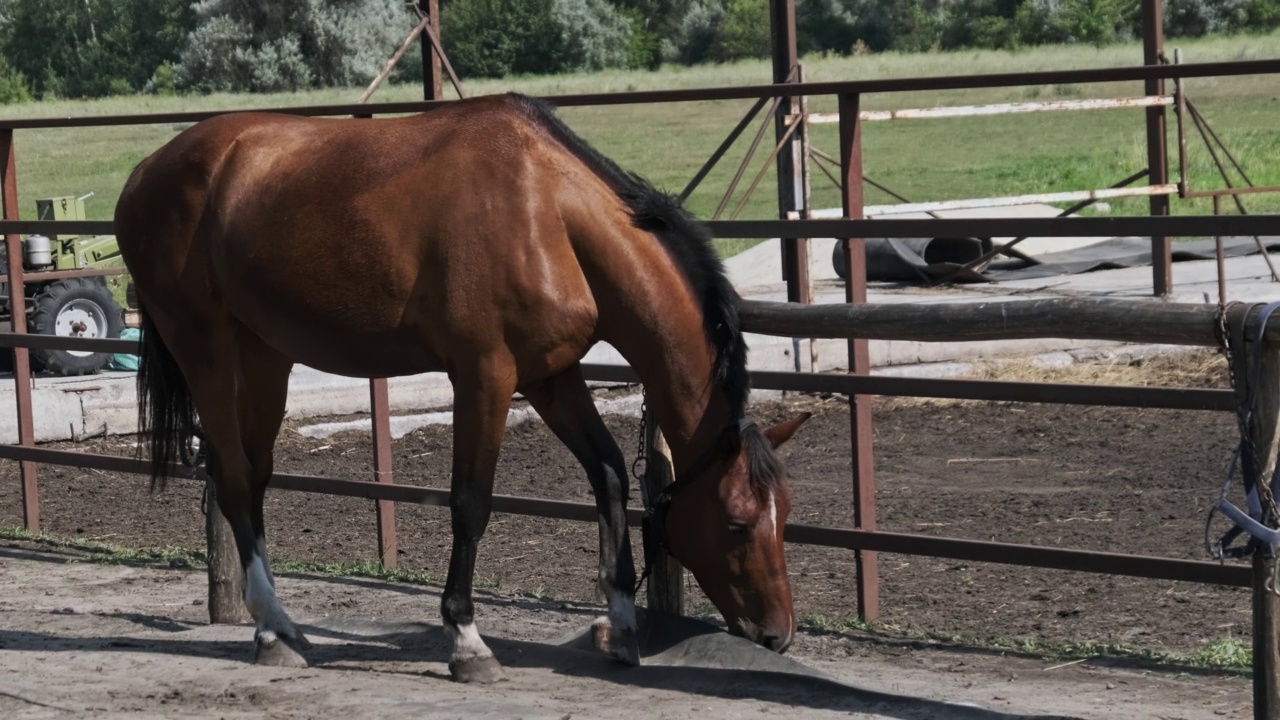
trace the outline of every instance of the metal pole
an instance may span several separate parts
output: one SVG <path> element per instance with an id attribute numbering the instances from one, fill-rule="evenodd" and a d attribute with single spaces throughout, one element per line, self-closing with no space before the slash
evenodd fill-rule
<path id="1" fill-rule="evenodd" d="M 1187 110 L 1186 88 L 1184 79 L 1180 77 L 1175 79 L 1175 111 L 1179 161 L 1178 174 L 1179 179 L 1178 183 L 1179 193 L 1181 197 L 1185 198 L 1190 188 L 1187 135 L 1185 127 L 1185 114 Z M 1174 64 L 1182 64 L 1182 48 L 1174 48 Z"/>
<path id="2" fill-rule="evenodd" d="M 871 396 L 850 395 L 852 469 L 855 529 L 875 530 L 875 484 L 872 451 Z M 843 209 L 846 218 L 859 219 L 863 218 L 864 189 L 861 134 L 859 115 L 860 99 L 859 95 L 839 95 Z M 857 578 L 857 602 L 859 617 L 868 621 L 877 619 L 879 612 L 879 583 L 877 554 L 872 551 L 855 551 Z M 846 280 L 846 303 L 865 303 L 867 299 L 866 247 L 864 238 L 843 239 L 848 270 Z M 856 339 L 848 342 L 849 373 L 857 375 L 870 375 L 869 347 L 866 339 Z"/>
<path id="3" fill-rule="evenodd" d="M 1166 135 L 1166 115 L 1164 106 L 1153 106 L 1146 109 L 1146 126 L 1148 157 L 1149 184 L 1159 185 L 1168 184 L 1167 142 Z M 1163 20 L 1163 0 L 1142 0 L 1144 65 L 1157 65 L 1161 63 L 1164 43 Z M 1165 296 L 1171 293 L 1173 288 L 1172 267 L 1172 247 L 1171 238 L 1164 236 L 1152 236 L 1153 277 L 1153 291 L 1156 296 Z M 1168 215 L 1170 211 L 1169 198 L 1162 195 L 1151 195 L 1149 203 L 1150 215 Z M 1145 92 L 1148 96 L 1165 94 L 1165 84 L 1163 79 L 1145 80 Z"/>
<path id="4" fill-rule="evenodd" d="M 799 211 L 803 204 L 803 123 L 797 122 L 793 132 L 788 126 L 798 106 L 793 97 L 781 97 L 775 126 L 778 142 L 786 145 L 777 155 L 778 218 L 787 219 L 790 213 Z M 795 0 L 770 0 L 771 10 L 773 71 L 773 83 L 795 83 L 798 64 L 796 13 Z M 809 244 L 807 239 L 784 239 L 781 244 L 783 275 L 788 287 L 788 300 L 792 302 L 807 302 Z"/>
<path id="5" fill-rule="evenodd" d="M 26 446 L 34 446 L 32 383 L 29 350 L 25 348 L 14 348 L 14 366 L 19 444 Z M 22 244 L 19 234 L 6 234 L 5 239 L 8 262 L 8 286 L 13 333 L 27 333 Z M 0 166 L 3 170 L 2 185 L 3 216 L 7 220 L 19 220 L 14 137 L 12 129 L 0 130 Z M 31 532 L 40 532 L 40 510 L 36 463 L 24 461 L 19 463 L 25 528 Z"/>
<path id="6" fill-rule="evenodd" d="M 394 482 L 390 426 L 389 422 L 390 416 L 388 387 L 386 378 L 377 378 L 370 381 L 370 388 L 375 480 L 380 483 L 390 484 Z M 376 500 L 376 513 L 378 544 L 378 557 L 384 569 L 396 568 L 398 549 L 394 501 Z"/>
<path id="7" fill-rule="evenodd" d="M 424 100 L 437 100 L 443 98 L 443 79 L 441 59 L 433 50 L 433 44 L 429 32 L 423 32 L 420 37 L 420 43 L 422 54 Z M 426 14 L 430 19 L 429 30 L 433 32 L 436 38 L 440 38 L 440 25 L 439 0 L 419 0 L 418 6 L 420 11 Z"/>

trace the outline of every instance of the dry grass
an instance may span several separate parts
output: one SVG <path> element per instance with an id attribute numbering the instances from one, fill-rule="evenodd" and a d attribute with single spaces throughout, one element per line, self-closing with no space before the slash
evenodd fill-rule
<path id="1" fill-rule="evenodd" d="M 1122 355 L 1111 361 L 1078 362 L 1065 366 L 1050 363 L 1032 358 L 1015 358 L 975 364 L 970 372 L 955 377 L 967 379 L 1090 385 L 1204 388 L 1224 389 L 1231 387 L 1226 364 L 1220 352 L 1206 348 L 1195 348 L 1186 351 L 1138 358 Z M 915 406 L 949 407 L 981 401 L 904 397 L 887 397 L 878 399 L 878 407 Z"/>

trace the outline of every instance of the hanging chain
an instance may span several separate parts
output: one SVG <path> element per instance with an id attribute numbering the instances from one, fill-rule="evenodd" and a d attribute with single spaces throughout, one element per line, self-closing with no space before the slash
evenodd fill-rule
<path id="1" fill-rule="evenodd" d="M 647 403 L 647 395 L 642 386 L 640 422 L 640 430 L 637 442 L 637 452 L 631 468 L 633 477 L 640 483 L 642 495 L 646 496 L 645 506 L 648 507 L 647 498 L 647 489 L 644 483 L 647 467 L 646 441 L 648 408 Z"/>

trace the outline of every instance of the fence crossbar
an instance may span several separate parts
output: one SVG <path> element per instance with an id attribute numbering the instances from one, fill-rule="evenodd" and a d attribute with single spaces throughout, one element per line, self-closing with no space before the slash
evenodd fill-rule
<path id="1" fill-rule="evenodd" d="M 1248 586 L 1251 572 L 1247 566 L 1188 560 L 899 533 L 788 524 L 784 538 L 791 543 L 937 557 L 1147 578 L 1235 586 Z M 277 489 L 442 507 L 449 505 L 449 490 L 443 489 L 283 473 L 274 474 L 269 486 Z M 150 472 L 150 462 L 133 458 L 6 444 L 0 444 L 0 458 L 145 475 Z M 493 511 L 583 522 L 598 522 L 595 504 L 496 494 L 493 498 Z M 642 512 L 637 508 L 629 508 L 627 516 L 629 526 L 640 527 Z M 174 467 L 179 480 L 195 478 L 188 469 Z"/>
<path id="2" fill-rule="evenodd" d="M 1220 77 L 1280 73 L 1280 59 L 1126 66 L 1085 69 L 881 79 L 735 86 L 664 90 L 553 95 L 541 96 L 544 100 L 561 107 L 727 100 L 755 100 L 759 98 L 913 92 L 1046 85 L 1084 84 L 1203 77 Z M 457 101 L 453 100 L 327 105 L 101 116 L 0 119 L 0 130 L 85 127 L 194 122 L 233 112 L 270 112 L 307 116 L 339 116 L 419 113 Z"/>

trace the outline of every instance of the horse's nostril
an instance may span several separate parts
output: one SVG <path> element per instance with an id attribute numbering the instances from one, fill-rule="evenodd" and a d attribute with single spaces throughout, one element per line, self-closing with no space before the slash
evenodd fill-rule
<path id="1" fill-rule="evenodd" d="M 791 638 L 789 634 L 787 636 L 767 635 L 760 638 L 759 644 L 774 652 L 781 653 L 785 652 L 791 642 Z"/>

